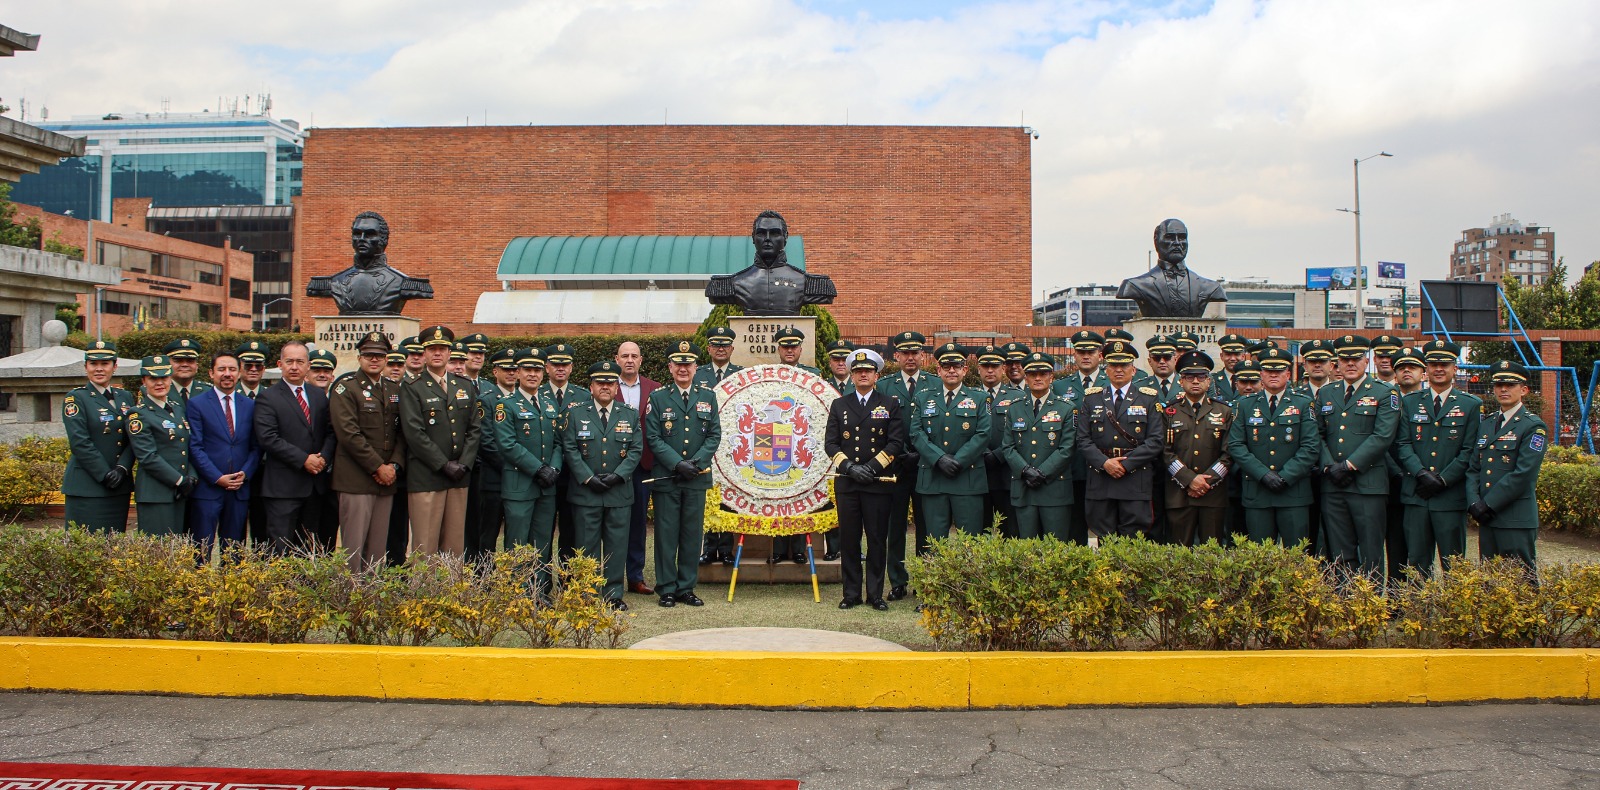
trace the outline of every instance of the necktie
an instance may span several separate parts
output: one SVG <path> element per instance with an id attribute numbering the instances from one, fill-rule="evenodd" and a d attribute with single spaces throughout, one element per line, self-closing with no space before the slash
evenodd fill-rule
<path id="1" fill-rule="evenodd" d="M 1504 423 L 1505 419 L 1505 412 L 1500 412 L 1496 417 L 1491 434 L 1498 435 L 1500 429 Z"/>
<path id="2" fill-rule="evenodd" d="M 225 418 L 227 423 L 230 439 L 234 436 L 235 427 L 232 406 L 233 394 L 228 394 L 223 397 L 223 402 L 225 413 Z"/>
<path id="3" fill-rule="evenodd" d="M 916 389 L 916 379 L 913 375 L 912 377 L 908 377 L 906 381 L 907 385 L 908 392 L 915 393 Z"/>
<path id="4" fill-rule="evenodd" d="M 311 422 L 311 417 L 308 404 L 303 394 L 303 387 L 297 385 L 294 390 L 305 420 L 309 425 Z"/>
<path id="5" fill-rule="evenodd" d="M 1347 384 L 1345 388 L 1345 398 L 1346 404 L 1352 398 L 1354 393 L 1355 389 L 1353 385 Z"/>
<path id="6" fill-rule="evenodd" d="M 1081 387 L 1086 390 L 1092 387 L 1092 378 L 1088 375 L 1084 375 L 1082 378 L 1083 383 Z"/>
<path id="7" fill-rule="evenodd" d="M 1123 392 L 1119 389 L 1114 391 L 1114 410 L 1120 413 L 1123 400 Z"/>
<path id="8" fill-rule="evenodd" d="M 720 381 L 722 380 L 725 374 L 725 368 L 716 368 L 714 372 L 717 380 Z"/>
<path id="9" fill-rule="evenodd" d="M 603 432 L 608 430 L 608 418 L 609 408 L 602 408 L 600 411 L 600 421 Z"/>
<path id="10" fill-rule="evenodd" d="M 246 394 L 251 400 L 255 400 L 257 392 L 253 391 L 247 391 Z"/>
<path id="11" fill-rule="evenodd" d="M 866 408 L 868 404 L 868 396 L 864 395 L 860 395 L 859 397 L 862 407 Z"/>
<path id="12" fill-rule="evenodd" d="M 1269 399 L 1269 413 L 1276 415 L 1277 408 L 1278 395 L 1272 395 Z"/>
<path id="13" fill-rule="evenodd" d="M 1434 417 L 1437 418 L 1442 410 L 1442 396 L 1436 393 L 1433 399 L 1434 413 Z"/>
<path id="14" fill-rule="evenodd" d="M 1033 412 L 1035 417 L 1038 416 L 1041 409 L 1042 403 L 1042 399 L 1035 398 L 1033 404 Z"/>
<path id="15" fill-rule="evenodd" d="M 564 388 L 555 390 L 558 411 L 560 411 L 564 405 Z"/>
<path id="16" fill-rule="evenodd" d="M 954 400 L 954 391 L 948 391 L 947 389 L 946 401 L 945 405 L 948 410 L 953 404 Z"/>

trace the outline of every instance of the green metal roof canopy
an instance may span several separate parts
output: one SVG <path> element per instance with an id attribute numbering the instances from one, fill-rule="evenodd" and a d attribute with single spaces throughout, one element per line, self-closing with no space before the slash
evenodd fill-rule
<path id="1" fill-rule="evenodd" d="M 579 280 L 708 279 L 712 275 L 734 273 L 750 265 L 755 257 L 754 244 L 748 236 L 680 236 L 645 235 L 641 236 L 551 236 L 517 237 L 508 243 L 498 264 L 497 277 L 501 280 Z M 786 249 L 789 264 L 805 270 L 803 238 L 797 235 L 789 237 Z"/>

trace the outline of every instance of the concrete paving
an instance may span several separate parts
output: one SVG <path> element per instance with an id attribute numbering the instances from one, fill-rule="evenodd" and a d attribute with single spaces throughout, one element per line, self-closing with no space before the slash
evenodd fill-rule
<path id="1" fill-rule="evenodd" d="M 640 641 L 629 648 L 636 650 L 822 652 L 909 652 L 908 648 L 892 642 L 864 635 L 817 629 L 758 627 L 731 627 L 672 632 Z"/>
<path id="2" fill-rule="evenodd" d="M 799 778 L 805 788 L 1441 788 L 1600 788 L 1600 706 L 1523 705 L 1411 708 L 1106 709 L 938 713 L 792 712 L 741 710 L 701 711 L 178 698 L 0 693 L 0 760 L 622 777 L 709 778 Z"/>

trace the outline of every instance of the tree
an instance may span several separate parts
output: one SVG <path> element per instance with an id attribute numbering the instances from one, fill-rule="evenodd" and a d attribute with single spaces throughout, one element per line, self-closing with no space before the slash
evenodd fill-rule
<path id="1" fill-rule="evenodd" d="M 17 206 L 9 200 L 12 187 L 9 183 L 0 183 L 0 244 L 35 249 L 39 249 L 42 235 L 42 226 L 38 218 L 31 217 L 20 223 L 16 222 Z"/>

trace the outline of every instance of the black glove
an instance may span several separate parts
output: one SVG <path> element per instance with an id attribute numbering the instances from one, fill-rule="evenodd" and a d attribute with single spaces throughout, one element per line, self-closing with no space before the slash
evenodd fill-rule
<path id="1" fill-rule="evenodd" d="M 559 471 L 552 466 L 546 465 L 541 468 L 534 476 L 536 483 L 542 487 L 547 488 L 553 487 L 557 483 L 559 476 Z"/>
<path id="2" fill-rule="evenodd" d="M 1049 479 L 1038 469 L 1030 466 L 1023 469 L 1019 476 L 1024 485 L 1030 489 L 1036 489 L 1044 485 Z"/>
<path id="3" fill-rule="evenodd" d="M 954 477 L 961 473 L 963 468 L 959 462 L 952 455 L 946 454 L 940 457 L 934 464 L 936 470 L 947 477 Z"/>
<path id="4" fill-rule="evenodd" d="M 605 493 L 610 487 L 606 483 L 603 475 L 593 476 L 583 484 L 595 493 Z"/>
<path id="5" fill-rule="evenodd" d="M 852 480 L 861 484 L 869 484 L 877 482 L 877 476 L 871 468 L 871 467 L 865 464 L 853 464 L 848 467 L 847 473 Z"/>
<path id="6" fill-rule="evenodd" d="M 1495 512 L 1483 502 L 1479 501 L 1469 505 L 1468 512 L 1477 523 L 1481 526 L 1486 526 L 1492 522 L 1496 517 Z"/>
<path id="7" fill-rule="evenodd" d="M 454 460 L 449 460 L 442 468 L 440 472 L 453 482 L 459 482 L 467 476 L 470 471 L 469 467 Z"/>
<path id="8" fill-rule="evenodd" d="M 1335 485 L 1342 488 L 1348 486 L 1352 482 L 1352 472 L 1346 463 L 1341 462 L 1330 466 L 1325 471 L 1325 476 Z"/>
<path id="9" fill-rule="evenodd" d="M 604 473 L 598 477 L 605 483 L 607 489 L 614 488 L 624 483 L 624 479 L 620 476 L 614 473 Z"/>
<path id="10" fill-rule="evenodd" d="M 1270 471 L 1262 478 L 1261 483 L 1271 491 L 1276 493 L 1285 490 L 1289 484 L 1279 475 L 1275 472 Z"/>
<path id="11" fill-rule="evenodd" d="M 181 477 L 175 488 L 176 495 L 180 498 L 186 498 L 193 492 L 196 482 L 194 478 L 188 477 Z"/>
<path id="12" fill-rule="evenodd" d="M 692 480 L 700 474 L 700 471 L 693 461 L 687 460 L 683 460 L 674 466 L 674 476 L 678 482 L 686 482 Z"/>
<path id="13" fill-rule="evenodd" d="M 119 465 L 111 468 L 103 477 L 101 481 L 105 488 L 114 489 L 120 486 L 125 480 L 126 470 Z"/>
<path id="14" fill-rule="evenodd" d="M 1431 470 L 1425 470 L 1418 473 L 1415 489 L 1417 496 L 1425 499 L 1429 499 L 1443 491 L 1448 485 L 1438 473 Z"/>
<path id="15" fill-rule="evenodd" d="M 986 465 L 999 462 L 999 457 L 991 450 L 985 450 L 982 454 L 982 459 Z"/>

